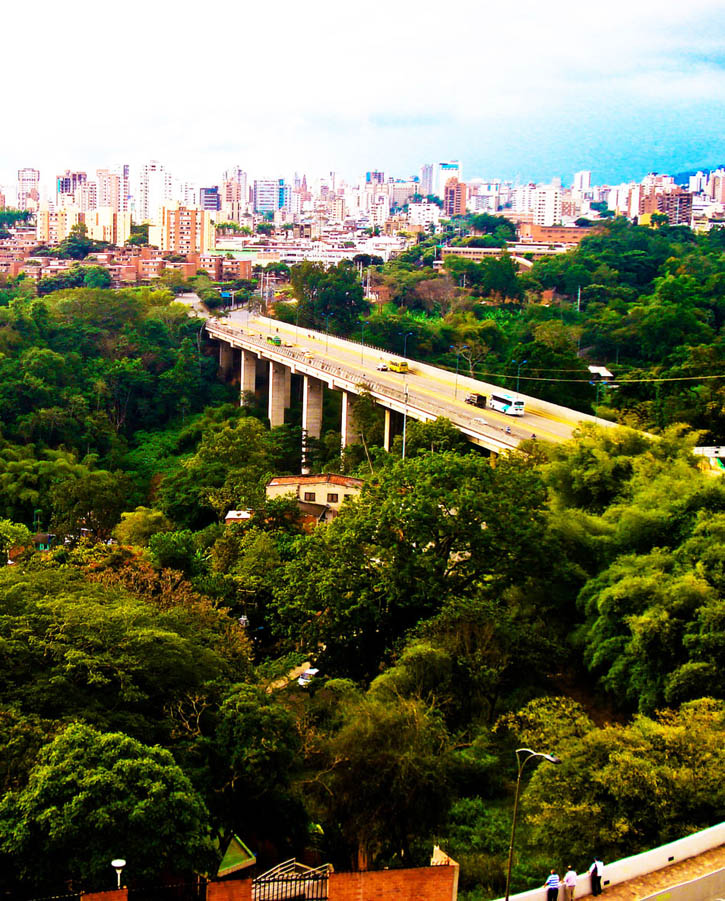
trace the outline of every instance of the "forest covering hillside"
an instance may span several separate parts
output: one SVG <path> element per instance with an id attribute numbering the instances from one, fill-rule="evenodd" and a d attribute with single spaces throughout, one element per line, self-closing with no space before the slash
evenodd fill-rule
<path id="1" fill-rule="evenodd" d="M 37 295 L 23 279 L 0 285 L 0 550 L 28 546 L 0 575 L 0 887 L 16 896 L 56 892 L 68 881 L 89 888 L 109 887 L 109 859 L 122 853 L 132 882 L 215 871 L 224 841 L 235 832 L 269 865 L 291 856 L 333 862 L 337 868 L 424 863 L 436 838 L 460 864 L 463 898 L 495 897 L 503 890 L 517 746 L 558 753 L 563 765 L 535 770 L 525 788 L 514 889 L 540 885 L 550 865 L 584 867 L 594 850 L 611 860 L 711 824 L 722 817 L 725 708 L 725 483 L 698 470 L 692 448 L 702 438 L 687 425 L 722 435 L 722 388 L 718 376 L 724 258 L 718 234 L 703 239 L 675 229 L 644 230 L 615 223 L 610 233 L 589 237 L 578 251 L 512 275 L 505 292 L 485 282 L 510 266 L 467 268 L 467 288 L 456 287 L 455 261 L 440 274 L 420 263 L 427 247 L 380 268 L 374 278 L 391 299 L 368 317 L 367 336 L 394 347 L 401 331 L 415 331 L 414 355 L 456 366 L 454 349 L 466 343 L 473 372 L 506 371 L 524 353 L 532 372 L 584 367 L 577 343 L 610 363 L 619 347 L 622 387 L 605 400 L 609 412 L 657 433 L 585 427 L 574 441 L 556 448 L 531 442 L 493 467 L 447 423 L 409 424 L 406 460 L 376 446 L 374 417 L 364 399 L 357 407 L 370 446 L 347 454 L 344 465 L 365 479 L 364 491 L 328 525 L 306 533 L 292 501 L 266 501 L 263 487 L 271 475 L 299 471 L 299 426 L 270 430 L 259 409 L 237 407 L 234 390 L 217 380 L 216 359 L 196 320 L 166 290 L 73 288 Z M 332 329 L 353 334 L 366 310 L 352 266 L 322 272 L 313 266 L 292 270 L 289 291 L 301 306 L 285 310 L 311 325 L 327 314 Z M 580 383 L 541 383 L 584 408 L 597 399 L 585 375 Z M 327 434 L 317 449 L 319 466 L 338 466 L 334 415 L 326 411 Z M 307 659 L 321 671 L 306 688 L 279 678 Z M 53 532 L 58 540 L 48 553 L 33 552 L 29 536 L 34 527 Z M 253 508 L 251 520 L 225 527 L 223 514 L 233 505 Z M 691 382 L 630 382 L 677 372 L 699 377 Z M 430 310 L 420 306 L 424 291 L 440 292 Z M 583 311 L 573 308 L 581 284 Z"/>

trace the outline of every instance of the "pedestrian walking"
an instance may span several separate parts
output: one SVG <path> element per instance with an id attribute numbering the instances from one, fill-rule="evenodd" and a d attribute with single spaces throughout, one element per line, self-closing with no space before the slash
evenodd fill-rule
<path id="1" fill-rule="evenodd" d="M 549 876 L 544 884 L 547 890 L 547 901 L 557 901 L 558 898 L 560 882 L 558 874 L 552 869 Z"/>
<path id="2" fill-rule="evenodd" d="M 602 893 L 601 883 L 603 872 L 603 863 L 596 854 L 589 870 L 591 878 L 591 889 L 592 895 L 596 896 Z"/>
<path id="3" fill-rule="evenodd" d="M 565 901 L 573 901 L 574 897 L 577 880 L 577 872 L 569 865 L 566 873 L 564 879 Z"/>

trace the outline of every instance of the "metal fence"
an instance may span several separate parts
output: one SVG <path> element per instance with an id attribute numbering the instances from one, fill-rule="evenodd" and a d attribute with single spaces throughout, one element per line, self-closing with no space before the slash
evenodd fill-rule
<path id="1" fill-rule="evenodd" d="M 38 896 L 21 895 L 11 892 L 4 892 L 0 890 L 0 901 L 23 901 L 81 901 L 81 894 L 78 892 L 71 892 L 67 893 Z"/>
<path id="2" fill-rule="evenodd" d="M 330 865 L 326 865 L 316 868 L 311 868 L 300 865 L 294 860 L 290 860 L 253 879 L 252 892 L 253 901 L 327 901 Z"/>

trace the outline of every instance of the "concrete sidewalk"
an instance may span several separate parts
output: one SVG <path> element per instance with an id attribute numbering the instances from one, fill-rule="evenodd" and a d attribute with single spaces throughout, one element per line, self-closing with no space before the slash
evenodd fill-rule
<path id="1" fill-rule="evenodd" d="M 638 901 L 653 894 L 710 873 L 725 867 L 725 844 L 719 847 L 647 874 L 611 887 L 606 887 L 606 861 L 604 873 L 602 901 Z M 593 898 L 589 892 L 585 895 L 578 892 L 574 901 Z"/>

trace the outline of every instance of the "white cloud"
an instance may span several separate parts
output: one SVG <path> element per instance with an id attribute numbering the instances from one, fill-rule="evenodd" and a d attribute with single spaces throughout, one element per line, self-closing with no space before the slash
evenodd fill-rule
<path id="1" fill-rule="evenodd" d="M 221 167 L 234 161 L 264 173 L 296 168 L 337 169 L 352 174 L 366 163 L 411 169 L 436 154 L 475 158 L 470 129 L 482 129 L 481 142 L 497 133 L 503 166 L 509 142 L 500 136 L 508 128 L 589 115 L 594 110 L 635 108 L 640 120 L 649 103 L 660 110 L 679 103 L 722 106 L 725 53 L 725 11 L 720 0 L 691 0 L 687 4 L 649 0 L 612 0 L 605 4 L 587 4 L 577 0 L 521 0 L 512 7 L 490 0 L 451 0 L 445 4 L 410 0 L 374 0 L 363 5 L 322 0 L 253 4 L 216 0 L 205 3 L 129 0 L 120 6 L 106 7 L 84 0 L 59 3 L 40 0 L 29 19 L 26 8 L 15 4 L 4 10 L 4 69 L 12 74 L 3 101 L 3 121 L 9 137 L 0 149 L 0 183 L 12 180 L 18 165 L 38 165 L 47 179 L 64 167 L 94 168 L 122 160 L 162 159 L 190 178 L 215 180 Z"/>

